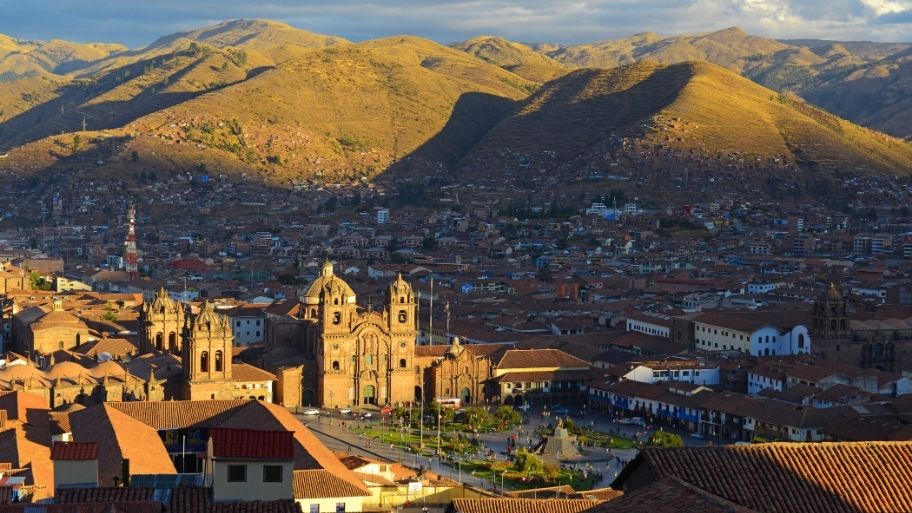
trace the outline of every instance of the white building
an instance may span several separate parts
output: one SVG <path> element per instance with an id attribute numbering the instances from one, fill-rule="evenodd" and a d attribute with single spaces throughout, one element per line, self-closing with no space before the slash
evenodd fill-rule
<path id="1" fill-rule="evenodd" d="M 808 328 L 802 324 L 796 324 L 789 327 L 781 327 L 773 324 L 776 312 L 739 316 L 713 312 L 700 315 L 694 321 L 694 340 L 696 349 L 710 351 L 736 351 L 757 356 L 776 356 L 810 353 L 811 343 Z"/>
<path id="2" fill-rule="evenodd" d="M 626 379 L 652 384 L 669 381 L 684 382 L 699 385 L 711 386 L 720 384 L 720 369 L 718 365 L 710 365 L 698 360 L 668 360 L 662 361 L 640 362 L 622 377 Z"/>
<path id="3" fill-rule="evenodd" d="M 625 315 L 626 319 L 626 331 L 636 331 L 651 335 L 660 336 L 670 338 L 672 323 L 672 317 L 662 314 L 639 312 L 632 312 Z"/>
<path id="4" fill-rule="evenodd" d="M 383 208 L 377 210 L 377 215 L 376 220 L 377 224 L 388 224 L 390 219 L 390 213 L 389 209 Z"/>

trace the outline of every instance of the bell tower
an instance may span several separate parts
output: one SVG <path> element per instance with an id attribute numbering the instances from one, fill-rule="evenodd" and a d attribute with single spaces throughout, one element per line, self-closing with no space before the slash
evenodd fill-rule
<path id="1" fill-rule="evenodd" d="M 320 279 L 322 283 L 319 305 L 319 316 L 322 323 L 322 330 L 324 335 L 346 334 L 350 333 L 351 314 L 355 307 L 353 294 L 347 293 L 351 290 L 343 281 L 334 275 L 333 264 L 327 260 L 322 266 Z"/>
<path id="2" fill-rule="evenodd" d="M 196 316 L 187 322 L 184 330 L 183 369 L 185 384 L 185 399 L 195 400 L 206 399 L 233 399 L 232 360 L 233 335 L 228 317 L 215 312 L 208 302 L 204 302 Z"/>
<path id="3" fill-rule="evenodd" d="M 843 338 L 849 335 L 846 299 L 838 288 L 835 283 L 831 282 L 827 291 L 817 298 L 814 304 L 813 315 L 813 330 L 815 335 L 826 339 Z"/>
<path id="4" fill-rule="evenodd" d="M 185 322 L 185 312 L 182 304 L 171 298 L 167 291 L 162 286 L 151 302 L 144 302 L 140 313 L 141 329 L 140 352 L 144 354 L 154 351 L 162 351 L 180 354 L 181 350 L 181 335 Z"/>
<path id="5" fill-rule="evenodd" d="M 412 288 L 402 277 L 400 272 L 397 277 L 389 286 L 387 292 L 387 307 L 390 333 L 395 335 L 400 333 L 408 335 L 408 333 L 416 331 L 416 302 Z"/>

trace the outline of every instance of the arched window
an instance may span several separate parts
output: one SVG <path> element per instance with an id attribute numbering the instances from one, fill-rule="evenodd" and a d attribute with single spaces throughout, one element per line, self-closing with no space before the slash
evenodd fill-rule
<path id="1" fill-rule="evenodd" d="M 339 300 L 338 298 L 334 298 L 333 303 L 334 305 L 338 305 L 339 304 Z"/>
<path id="2" fill-rule="evenodd" d="M 399 367 L 402 368 L 406 368 L 407 366 L 407 360 L 403 358 L 399 360 Z"/>
<path id="3" fill-rule="evenodd" d="M 332 370 L 336 371 L 340 370 L 340 366 L 339 361 L 333 361 L 332 364 Z"/>
<path id="4" fill-rule="evenodd" d="M 832 321 L 831 319 L 830 327 L 831 331 L 836 331 L 837 329 L 837 322 L 834 318 Z"/>
<path id="5" fill-rule="evenodd" d="M 176 333 L 174 332 L 170 332 L 168 338 L 168 349 L 171 350 L 176 349 L 177 345 L 176 340 Z"/>
<path id="6" fill-rule="evenodd" d="M 398 321 L 401 323 L 405 323 L 407 320 L 407 314 L 405 310 L 400 310 L 398 313 Z"/>
<path id="7" fill-rule="evenodd" d="M 200 356 L 200 371 L 205 372 L 209 372 L 209 356 L 207 351 L 203 351 Z"/>
<path id="8" fill-rule="evenodd" d="M 373 359 L 371 354 L 367 354 L 365 357 L 365 364 L 368 365 L 372 365 Z"/>
<path id="9" fill-rule="evenodd" d="M 317 312 L 316 308 L 312 308 L 310 312 L 310 316 L 313 318 L 316 318 L 317 316 Z"/>
<path id="10" fill-rule="evenodd" d="M 840 329 L 844 331 L 845 329 L 846 331 L 846 320 L 844 319 L 843 318 L 840 322 Z"/>
<path id="11" fill-rule="evenodd" d="M 337 325 L 341 323 L 341 313 L 337 312 L 333 312 L 333 324 Z"/>
<path id="12" fill-rule="evenodd" d="M 223 370 L 223 355 L 221 350 L 215 352 L 215 371 L 218 372 L 222 372 Z"/>
<path id="13" fill-rule="evenodd" d="M 159 332 L 155 336 L 155 349 L 159 351 L 163 350 L 163 334 Z"/>
<path id="14" fill-rule="evenodd" d="M 799 334 L 798 339 L 798 347 L 803 350 L 805 342 L 805 338 L 804 334 Z"/>
<path id="15" fill-rule="evenodd" d="M 405 299 L 404 297 L 400 297 L 400 303 L 405 303 Z"/>

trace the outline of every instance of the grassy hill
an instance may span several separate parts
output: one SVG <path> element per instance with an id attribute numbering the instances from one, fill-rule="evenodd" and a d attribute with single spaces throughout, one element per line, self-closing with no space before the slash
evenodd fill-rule
<path id="1" fill-rule="evenodd" d="M 29 41 L 16 39 L 0 34 L 0 81 L 14 80 L 19 78 L 64 75 L 89 63 L 126 50 L 122 45 L 94 43 L 80 44 L 61 40 L 41 41 Z"/>
<path id="2" fill-rule="evenodd" d="M 440 165 L 455 162 L 497 121 L 537 87 L 535 83 L 465 53 L 427 40 L 408 36 L 369 41 L 358 45 L 335 45 L 311 50 L 296 58 L 265 69 L 244 69 L 231 61 L 231 49 L 187 50 L 156 59 L 155 68 L 139 63 L 112 71 L 82 89 L 69 91 L 58 97 L 57 104 L 68 98 L 82 99 L 70 116 L 57 114 L 55 101 L 34 109 L 54 118 L 28 129 L 30 116 L 22 116 L 5 124 L 12 129 L 6 146 L 20 146 L 9 155 L 8 163 L 25 162 L 36 166 L 34 155 L 48 151 L 48 140 L 60 140 L 59 148 L 71 148 L 71 141 L 55 133 L 75 130 L 84 111 L 92 114 L 90 128 L 108 128 L 108 135 L 127 138 L 117 152 L 103 160 L 127 173 L 137 162 L 173 169 L 191 168 L 256 173 L 275 183 L 299 179 L 358 180 L 377 175 L 399 159 L 423 160 Z M 70 158 L 74 155 L 61 150 L 58 158 Z"/>
<path id="3" fill-rule="evenodd" d="M 908 174 L 912 168 L 912 146 L 899 140 L 850 123 L 790 96 L 777 93 L 723 68 L 707 63 L 683 63 L 668 65 L 647 62 L 608 70 L 579 70 L 548 84 L 525 101 L 516 112 L 499 123 L 463 162 L 464 167 L 496 166 L 504 162 L 503 153 L 532 155 L 552 151 L 559 161 L 593 162 L 600 159 L 610 142 L 629 137 L 633 144 L 658 149 L 671 161 L 711 160 L 720 154 L 739 154 L 742 161 L 778 159 L 803 171 Z"/>
<path id="4" fill-rule="evenodd" d="M 509 41 L 503 38 L 492 36 L 480 36 L 452 46 L 492 64 L 496 65 L 534 82 L 543 83 L 566 74 L 576 67 L 560 63 L 540 53 L 525 45 Z"/>

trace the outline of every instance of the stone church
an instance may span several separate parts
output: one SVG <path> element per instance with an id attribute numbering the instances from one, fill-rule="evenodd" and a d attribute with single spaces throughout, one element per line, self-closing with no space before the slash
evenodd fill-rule
<path id="1" fill-rule="evenodd" d="M 415 348 L 417 337 L 417 303 L 411 286 L 399 277 L 389 285 L 385 304 L 382 311 L 366 310 L 357 305 L 355 293 L 348 284 L 334 273 L 332 263 L 326 262 L 322 267 L 320 276 L 311 283 L 300 297 L 302 319 L 305 324 L 305 345 L 313 350 L 314 371 L 310 376 L 317 403 L 328 406 L 402 404 L 415 400 L 415 387 L 420 384 L 420 368 L 416 367 Z"/>
<path id="2" fill-rule="evenodd" d="M 834 283 L 816 299 L 812 312 L 813 318 L 813 334 L 815 342 L 815 354 L 826 359 L 864 368 L 872 368 L 889 372 L 912 371 L 912 313 L 907 308 L 890 305 L 876 305 L 859 302 L 850 302 L 850 298 L 844 295 Z"/>

